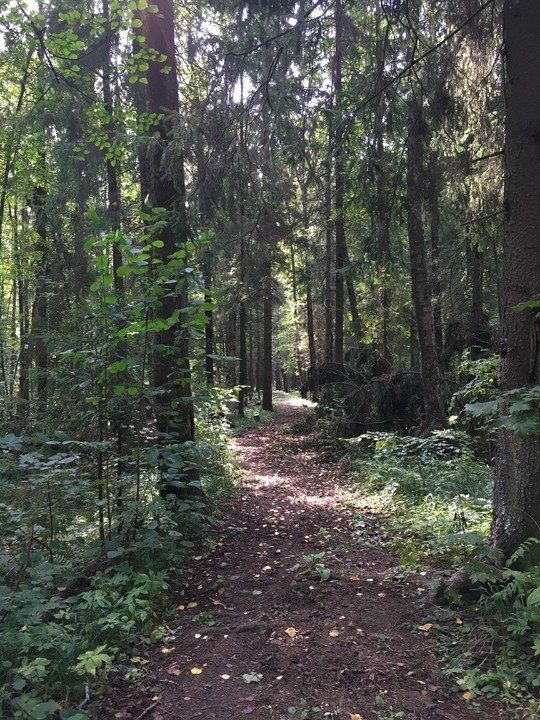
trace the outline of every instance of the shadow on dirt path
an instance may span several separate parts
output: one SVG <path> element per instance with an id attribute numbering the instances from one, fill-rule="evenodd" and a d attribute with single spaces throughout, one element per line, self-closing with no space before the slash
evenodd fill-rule
<path id="1" fill-rule="evenodd" d="M 348 491 L 338 464 L 322 461 L 309 434 L 293 434 L 290 426 L 304 418 L 309 409 L 302 401 L 292 399 L 280 404 L 278 416 L 259 426 L 245 431 L 235 441 L 244 476 L 241 495 L 225 513 L 226 528 L 208 556 L 195 558 L 186 575 L 186 593 L 178 599 L 178 617 L 164 645 L 153 650 L 140 685 L 112 685 L 96 718 L 142 720 L 240 720 L 245 717 L 260 720 L 331 717 L 341 720 L 412 718 L 428 720 L 463 720 L 475 718 L 511 718 L 511 713 L 491 703 L 470 708 L 442 673 L 430 638 L 417 629 L 425 613 L 417 604 L 423 577 L 413 574 L 400 583 L 386 580 L 396 572 L 396 560 L 387 552 L 360 544 L 354 535 L 354 515 L 346 506 Z M 324 566 L 303 576 L 304 556 L 326 553 L 312 563 Z M 376 696 L 383 697 L 388 709 L 376 705 Z M 300 570 L 289 570 L 299 562 Z"/>

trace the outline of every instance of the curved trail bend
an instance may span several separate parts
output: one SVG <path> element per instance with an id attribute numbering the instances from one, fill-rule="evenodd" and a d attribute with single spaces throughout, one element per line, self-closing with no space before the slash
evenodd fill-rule
<path id="1" fill-rule="evenodd" d="M 374 720 L 385 715 L 375 702 L 377 694 L 404 717 L 420 720 L 465 720 L 482 717 L 511 719 L 510 713 L 494 704 L 482 704 L 472 711 L 440 670 L 431 638 L 417 629 L 429 609 L 419 607 L 418 598 L 426 578 L 413 574 L 401 582 L 387 582 L 396 571 L 397 560 L 388 552 L 361 544 L 355 537 L 355 517 L 347 506 L 348 490 L 339 465 L 321 459 L 310 435 L 291 434 L 290 426 L 308 413 L 306 402 L 292 399 L 280 404 L 277 417 L 243 433 L 235 440 L 244 477 L 241 496 L 224 511 L 225 529 L 208 555 L 195 558 L 186 575 L 186 592 L 178 599 L 178 618 L 162 646 L 154 649 L 139 686 L 112 685 L 96 718 L 130 720 L 242 720 L 277 720 L 294 717 Z M 305 556 L 325 552 L 322 562 L 332 573 L 328 581 L 289 570 Z M 323 709 L 321 713 L 301 715 L 303 703 Z M 296 715 L 289 714 L 288 708 L 297 708 Z"/>

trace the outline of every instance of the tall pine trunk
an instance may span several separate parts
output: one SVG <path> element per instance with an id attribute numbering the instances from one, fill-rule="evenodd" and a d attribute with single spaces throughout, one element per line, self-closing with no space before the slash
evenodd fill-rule
<path id="1" fill-rule="evenodd" d="M 188 231 L 185 200 L 184 158 L 178 153 L 170 153 L 175 118 L 179 112 L 179 94 L 174 32 L 174 6 L 172 0 L 156 0 L 154 4 L 160 12 L 141 11 L 142 26 L 141 30 L 149 50 L 166 59 L 163 63 L 156 60 L 149 61 L 149 68 L 146 75 L 148 112 L 157 114 L 160 118 L 153 129 L 160 140 L 152 146 L 149 162 L 151 206 L 167 210 L 166 221 L 158 236 L 164 245 L 155 254 L 166 266 L 170 259 L 188 240 Z M 157 431 L 163 435 L 171 435 L 178 444 L 194 440 L 194 421 L 191 394 L 188 335 L 175 322 L 168 327 L 158 330 L 155 335 L 154 360 L 155 385 L 162 392 L 155 398 Z M 174 286 L 166 285 L 158 313 L 162 319 L 168 320 L 188 304 L 188 288 L 186 279 L 179 279 Z M 185 494 L 185 490 L 177 485 L 178 481 L 196 479 L 189 473 L 176 479 L 172 485 L 169 481 L 163 482 L 160 488 L 162 496 Z M 177 268 L 172 276 L 178 278 Z M 170 166 L 174 154 L 174 167 Z"/>
<path id="2" fill-rule="evenodd" d="M 503 392 L 540 384 L 540 324 L 537 316 L 538 308 L 518 311 L 517 304 L 540 298 L 540 85 L 537 78 L 540 65 L 540 3 L 536 0 L 507 0 L 504 9 L 504 28 L 506 55 L 506 149 L 505 216 L 501 281 L 502 311 L 500 362 L 500 385 Z M 494 542 L 508 556 L 528 537 L 540 538 L 540 442 L 538 433 L 521 438 L 507 428 L 500 431 L 494 503 Z"/>
<path id="3" fill-rule="evenodd" d="M 46 336 L 48 325 L 48 303 L 47 290 L 49 268 L 47 234 L 47 217 L 46 200 L 47 194 L 45 188 L 40 184 L 34 190 L 35 227 L 38 239 L 35 246 L 39 256 L 37 267 L 35 286 L 36 285 L 32 324 L 32 340 L 33 354 L 37 376 L 36 380 L 37 396 L 41 411 L 46 409 L 48 398 L 48 366 L 49 362 Z M 44 166 L 45 161 L 43 155 L 41 159 Z"/>
<path id="4" fill-rule="evenodd" d="M 317 359 L 315 339 L 313 304 L 312 290 L 311 267 L 308 266 L 306 270 L 306 328 L 308 340 L 308 344 L 310 363 L 310 367 L 314 369 L 317 367 Z"/>
<path id="5" fill-rule="evenodd" d="M 437 159 L 433 157 L 429 164 L 428 172 L 427 197 L 430 225 L 430 238 L 432 289 L 433 305 L 434 327 L 438 356 L 442 358 L 443 348 L 442 307 L 441 303 L 440 260 L 440 212 L 439 208 L 440 188 L 439 169 Z"/>
<path id="6" fill-rule="evenodd" d="M 424 137 L 421 88 L 415 87 L 411 92 L 409 103 L 409 126 L 407 179 L 408 231 L 412 293 L 417 327 L 424 394 L 425 410 L 427 423 L 431 425 L 440 425 L 444 422 L 445 416 L 441 395 L 441 381 L 435 336 L 431 289 L 428 277 L 425 243 L 423 205 L 423 187 L 424 173 L 423 150 Z"/>
<path id="7" fill-rule="evenodd" d="M 330 154 L 326 162 L 325 176 L 325 198 L 324 202 L 325 222 L 325 264 L 324 287 L 325 334 L 325 362 L 330 363 L 333 358 L 333 326 L 332 269 L 333 241 L 332 202 L 332 166 Z"/>
<path id="8" fill-rule="evenodd" d="M 270 236 L 272 227 L 266 211 L 261 221 L 261 230 L 263 249 L 262 287 L 263 299 L 263 337 L 262 360 L 262 409 L 269 411 L 273 411 L 273 360 L 272 355 L 273 349 L 272 326 L 273 305 L 272 288 L 272 240 Z"/>
<path id="9" fill-rule="evenodd" d="M 345 249 L 344 198 L 345 186 L 344 139 L 342 109 L 342 101 L 343 29 L 344 21 L 342 0 L 336 0 L 335 11 L 335 34 L 334 81 L 336 101 L 337 121 L 334 127 L 335 169 L 335 283 L 335 323 L 334 346 L 334 361 L 341 364 L 344 360 L 344 277 Z"/>
<path id="10" fill-rule="evenodd" d="M 102 6 L 104 19 L 106 20 L 106 28 L 107 36 L 103 66 L 103 96 L 104 106 L 108 119 L 107 124 L 109 132 L 114 132 L 114 119 L 113 78 L 113 52 L 116 37 L 110 27 L 110 12 L 108 0 L 103 0 Z M 108 216 L 110 231 L 115 232 L 120 231 L 121 221 L 121 194 L 117 164 L 109 158 L 106 161 L 108 200 Z M 123 278 L 118 272 L 122 264 L 122 252 L 118 242 L 112 242 L 112 255 L 114 286 L 118 295 L 123 295 Z"/>

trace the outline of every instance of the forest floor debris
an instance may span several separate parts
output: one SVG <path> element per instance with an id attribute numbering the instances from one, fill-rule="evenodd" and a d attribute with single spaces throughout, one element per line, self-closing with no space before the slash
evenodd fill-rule
<path id="1" fill-rule="evenodd" d="M 186 572 L 184 592 L 178 600 L 178 614 L 165 643 L 152 652 L 136 685 L 119 680 L 110 684 L 103 703 L 93 714 L 101 720 L 132 720 L 143 715 L 151 720 L 238 720 L 244 716 L 256 720 L 329 717 L 338 720 L 409 718 L 428 720 L 466 720 L 479 717 L 511 719 L 513 713 L 495 702 L 479 701 L 460 691 L 443 672 L 433 639 L 424 621 L 426 610 L 417 603 L 427 584 L 424 574 L 409 573 L 399 582 L 385 582 L 398 563 L 390 552 L 351 542 L 355 517 L 347 505 L 350 490 L 340 465 L 318 454 L 309 435 L 291 433 L 291 424 L 297 426 L 308 410 L 297 401 L 281 403 L 279 414 L 269 422 L 243 431 L 235 441 L 244 476 L 241 494 L 224 512 L 225 527 L 212 548 L 196 556 Z"/>

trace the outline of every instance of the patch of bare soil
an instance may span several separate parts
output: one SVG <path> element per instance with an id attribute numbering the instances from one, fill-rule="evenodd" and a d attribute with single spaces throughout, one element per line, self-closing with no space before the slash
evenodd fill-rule
<path id="1" fill-rule="evenodd" d="M 139 685 L 120 683 L 110 686 L 96 718 L 126 720 L 239 720 L 244 717 L 260 720 L 328 717 L 349 720 L 402 717 L 429 720 L 464 720 L 475 718 L 511 718 L 510 712 L 492 702 L 469 706 L 442 671 L 429 633 L 420 629 L 426 611 L 417 603 L 426 579 L 414 574 L 400 582 L 387 582 L 396 571 L 397 560 L 385 551 L 360 544 L 354 538 L 354 515 L 346 506 L 348 491 L 338 464 L 322 460 L 309 435 L 292 435 L 289 427 L 309 411 L 299 401 L 282 404 L 276 418 L 244 433 L 235 441 L 244 474 L 243 493 L 225 513 L 225 528 L 214 550 L 206 557 L 195 557 L 187 573 L 184 593 L 178 599 L 178 616 L 165 645 L 155 648 Z M 313 572 L 303 575 L 305 555 L 326 554 L 312 561 Z M 393 715 L 375 704 L 377 695 L 383 697 L 388 707 L 405 715 Z M 321 708 L 321 713 L 301 715 L 304 706 Z"/>

